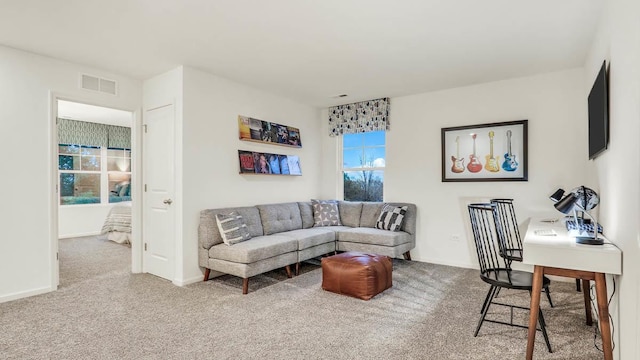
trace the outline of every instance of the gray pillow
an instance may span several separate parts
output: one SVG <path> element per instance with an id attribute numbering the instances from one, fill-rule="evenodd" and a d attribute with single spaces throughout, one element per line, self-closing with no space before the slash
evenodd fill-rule
<path id="1" fill-rule="evenodd" d="M 325 226 L 338 226 L 342 225 L 340 219 L 338 205 L 337 201 L 333 200 L 318 200 L 312 199 L 311 202 L 312 202 L 314 218 L 314 227 Z"/>
<path id="2" fill-rule="evenodd" d="M 241 215 L 236 212 L 232 212 L 229 214 L 216 214 L 216 220 L 220 234 L 225 244 L 232 245 L 251 239 L 251 236 L 248 228 L 244 222 Z"/>
<path id="3" fill-rule="evenodd" d="M 379 217 L 376 223 L 375 228 L 379 229 L 395 231 L 400 231 L 408 208 L 407 206 L 397 207 L 385 204 Z"/>

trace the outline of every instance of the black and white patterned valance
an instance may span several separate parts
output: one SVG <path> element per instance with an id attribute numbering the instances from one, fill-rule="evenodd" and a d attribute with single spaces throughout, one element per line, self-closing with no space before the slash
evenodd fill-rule
<path id="1" fill-rule="evenodd" d="M 58 144 L 71 144 L 80 145 L 131 149 L 131 129 L 127 127 L 117 126 L 58 118 Z"/>
<path id="2" fill-rule="evenodd" d="M 365 101 L 349 104 L 341 105 L 329 108 L 329 136 L 336 136 L 346 134 L 376 131 L 384 131 L 389 130 L 389 98 L 378 99 Z"/>

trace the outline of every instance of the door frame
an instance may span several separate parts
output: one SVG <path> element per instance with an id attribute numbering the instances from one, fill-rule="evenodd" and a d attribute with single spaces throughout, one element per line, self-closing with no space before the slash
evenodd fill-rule
<path id="1" fill-rule="evenodd" d="M 58 202 L 58 135 L 56 122 L 58 113 L 58 101 L 60 100 L 96 106 L 131 112 L 133 116 L 131 130 L 131 143 L 132 147 L 131 170 L 132 177 L 131 184 L 132 197 L 137 200 L 132 201 L 132 230 L 131 253 L 131 267 L 132 273 L 142 273 L 142 194 L 142 131 L 142 109 L 122 108 L 109 103 L 67 94 L 51 91 L 49 96 L 50 102 L 49 131 L 50 135 L 49 153 L 50 180 L 49 195 L 49 215 L 51 278 L 51 291 L 57 290 L 59 283 L 58 236 L 59 207 Z"/>

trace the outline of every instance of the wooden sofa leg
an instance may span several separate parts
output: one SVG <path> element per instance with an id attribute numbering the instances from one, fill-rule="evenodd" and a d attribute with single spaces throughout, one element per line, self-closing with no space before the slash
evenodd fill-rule
<path id="1" fill-rule="evenodd" d="M 286 273 L 288 278 L 292 278 L 291 268 L 290 265 L 286 265 L 285 268 Z"/>
<path id="2" fill-rule="evenodd" d="M 300 262 L 297 262 L 296 265 L 295 271 L 295 275 L 298 276 L 300 271 Z"/>
<path id="3" fill-rule="evenodd" d="M 243 278 L 243 295 L 246 295 L 248 292 L 248 287 L 249 279 L 247 278 Z"/>
<path id="4" fill-rule="evenodd" d="M 204 280 L 203 281 L 205 282 L 209 280 L 210 273 L 210 269 L 209 268 L 205 268 Z"/>
<path id="5" fill-rule="evenodd" d="M 408 251 L 403 254 L 405 260 L 407 260 L 411 261 L 411 258 L 410 251 Z"/>

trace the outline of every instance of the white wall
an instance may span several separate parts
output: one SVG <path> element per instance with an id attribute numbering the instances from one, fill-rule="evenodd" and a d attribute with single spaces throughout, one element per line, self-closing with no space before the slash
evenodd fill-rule
<path id="1" fill-rule="evenodd" d="M 12 162 L 0 178 L 0 188 L 4 189 L 3 200 L 5 207 L 1 221 L 2 237 L 0 244 L 0 302 L 6 301 L 55 289 L 53 267 L 55 259 L 52 248 L 53 239 L 57 237 L 57 226 L 52 219 L 52 212 L 56 205 L 56 197 L 54 193 L 53 175 L 57 165 L 54 160 L 51 132 L 53 128 L 51 96 L 51 91 L 73 100 L 127 110 L 134 111 L 141 105 L 141 82 L 95 69 L 0 46 L 0 117 L 2 124 L 0 135 L 0 152 L 6 155 L 15 154 L 17 160 Z M 78 88 L 78 80 L 81 71 L 113 79 L 119 82 L 118 96 L 95 93 Z"/>
<path id="2" fill-rule="evenodd" d="M 94 235 L 100 234 L 101 229 L 108 214 L 113 205 L 107 204 L 102 205 L 83 205 L 63 206 L 59 207 L 59 226 L 58 230 L 59 238 L 64 238 Z"/>
<path id="3" fill-rule="evenodd" d="M 623 251 L 623 275 L 617 278 L 617 287 L 618 295 L 612 303 L 616 333 L 616 348 L 614 352 L 614 359 L 638 359 L 640 355 L 638 340 L 640 333 L 640 264 L 637 260 L 640 256 L 639 208 L 640 198 L 639 186 L 640 182 L 640 112 L 640 60 L 640 1 L 607 1 L 600 25 L 585 65 L 585 82 L 582 89 L 584 98 L 588 94 L 603 60 L 610 64 L 610 113 L 610 148 L 594 160 L 596 168 L 595 177 L 600 186 L 600 219 L 603 224 L 606 235 Z"/>
<path id="4" fill-rule="evenodd" d="M 421 261 L 473 268 L 477 262 L 468 223 L 467 203 L 495 197 L 513 198 L 518 216 L 522 220 L 534 213 L 555 212 L 548 197 L 558 186 L 568 190 L 584 183 L 587 166 L 587 134 L 586 123 L 587 105 L 583 90 L 584 79 L 582 68 L 561 72 L 396 98 L 391 98 L 391 128 L 387 135 L 387 155 L 384 192 L 385 201 L 404 201 L 417 203 L 418 212 L 416 249 L 412 251 L 412 258 Z M 448 127 L 528 119 L 529 182 L 441 183 L 441 128 Z M 335 148 L 334 139 L 324 135 L 326 148 Z M 450 241 L 453 234 L 460 235 L 460 241 Z M 342 196 L 334 193 L 326 196 Z M 328 167 L 327 173 L 335 171 Z"/>
<path id="5" fill-rule="evenodd" d="M 305 201 L 318 196 L 322 170 L 320 166 L 321 144 L 319 113 L 317 109 L 198 70 L 184 67 L 184 102 L 182 171 L 183 230 L 182 236 L 184 257 L 182 281 L 187 282 L 196 281 L 202 277 L 197 258 L 197 232 L 199 213 L 202 209 L 297 201 Z M 296 148 L 240 141 L 238 137 L 238 114 L 300 128 L 302 148 Z M 302 176 L 250 175 L 239 175 L 238 149 L 300 156 Z"/>

